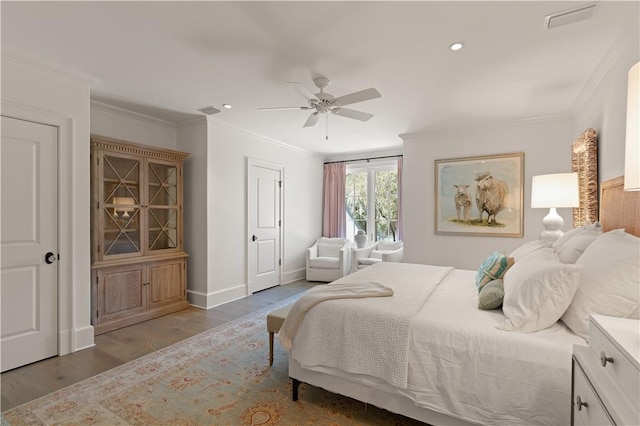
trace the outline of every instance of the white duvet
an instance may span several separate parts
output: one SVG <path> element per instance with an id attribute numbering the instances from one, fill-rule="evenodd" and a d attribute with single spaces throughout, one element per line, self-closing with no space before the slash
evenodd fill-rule
<path id="1" fill-rule="evenodd" d="M 380 378 L 397 387 L 406 388 L 408 376 L 408 353 L 410 322 L 442 280 L 451 272 L 453 268 L 405 264 L 402 282 L 393 282 L 393 296 L 380 298 L 346 299 L 325 301 L 308 310 L 294 337 L 291 356 L 305 366 L 324 366 L 338 368 L 346 372 L 367 375 Z M 392 267 L 375 268 L 370 267 L 334 282 L 335 284 L 346 283 L 366 283 L 374 280 L 380 283 L 394 281 L 397 274 Z"/>
<path id="2" fill-rule="evenodd" d="M 586 344 L 584 340 L 573 333 L 560 322 L 549 328 L 535 333 L 519 333 L 495 329 L 505 320 L 501 310 L 483 311 L 477 309 L 477 292 L 474 282 L 474 271 L 441 271 L 443 279 L 438 281 L 435 266 L 379 263 L 348 276 L 352 280 L 367 271 L 361 278 L 379 282 L 394 289 L 393 297 L 379 299 L 376 303 L 390 302 L 400 290 L 410 286 L 426 288 L 411 290 L 427 295 L 423 302 L 401 290 L 400 294 L 412 299 L 392 302 L 402 317 L 411 316 L 407 331 L 408 342 L 406 352 L 398 345 L 398 357 L 392 361 L 383 357 L 374 347 L 367 349 L 366 339 L 396 345 L 395 327 L 370 317 L 373 311 L 362 313 L 354 301 L 344 300 L 324 302 L 310 310 L 293 341 L 291 356 L 306 368 L 318 371 L 340 371 L 340 375 L 361 383 L 379 383 L 380 379 L 393 386 L 392 390 L 411 398 L 417 405 L 472 422 L 489 425 L 570 424 L 571 356 L 573 344 Z M 371 324 L 370 331 L 361 334 L 362 321 Z M 428 276 L 436 277 L 436 284 L 428 280 Z M 354 345 L 353 338 L 363 339 Z M 406 374 L 404 380 L 396 374 Z"/>

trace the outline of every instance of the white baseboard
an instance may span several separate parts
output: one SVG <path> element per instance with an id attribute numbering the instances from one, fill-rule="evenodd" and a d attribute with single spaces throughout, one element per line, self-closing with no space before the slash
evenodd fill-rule
<path id="1" fill-rule="evenodd" d="M 74 330 L 73 348 L 73 352 L 85 349 L 95 346 L 94 339 L 94 327 L 90 325 Z"/>
<path id="2" fill-rule="evenodd" d="M 299 269 L 285 272 L 284 275 L 283 280 L 283 284 L 288 284 L 306 278 L 306 268 L 301 268 Z"/>
<path id="3" fill-rule="evenodd" d="M 187 290 L 187 299 L 192 306 L 204 309 L 212 308 L 247 296 L 246 284 L 242 284 L 237 286 L 229 288 L 219 291 L 206 294 L 199 292 Z"/>
<path id="4" fill-rule="evenodd" d="M 58 355 L 60 356 L 65 355 L 95 346 L 94 341 L 94 327 L 90 325 L 79 329 L 69 330 L 60 330 L 58 333 Z"/>
<path id="5" fill-rule="evenodd" d="M 247 296 L 247 284 L 241 284 L 239 285 L 215 292 L 205 293 L 189 290 L 187 290 L 187 298 L 191 306 L 204 309 L 212 308 Z M 306 268 L 301 268 L 293 271 L 288 271 L 283 274 L 283 284 L 287 284 L 306 278 Z"/>

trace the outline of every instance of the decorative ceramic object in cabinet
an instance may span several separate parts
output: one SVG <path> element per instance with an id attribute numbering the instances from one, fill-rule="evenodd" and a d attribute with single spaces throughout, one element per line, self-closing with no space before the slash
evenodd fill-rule
<path id="1" fill-rule="evenodd" d="M 95 333 L 98 334 L 186 308 L 186 254 L 183 248 L 183 234 L 182 169 L 187 153 L 153 147 L 92 135 L 91 140 L 92 190 L 92 316 Z"/>
<path id="2" fill-rule="evenodd" d="M 631 319 L 617 318 L 598 315 L 592 315 L 590 325 L 589 346 L 574 346 L 572 392 L 572 424 L 597 425 L 611 424 L 616 425 L 640 425 L 640 321 Z"/>

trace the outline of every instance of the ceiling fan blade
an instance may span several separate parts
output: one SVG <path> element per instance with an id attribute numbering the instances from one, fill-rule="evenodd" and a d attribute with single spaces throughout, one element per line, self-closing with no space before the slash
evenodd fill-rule
<path id="1" fill-rule="evenodd" d="M 304 124 L 303 127 L 310 127 L 315 125 L 319 119 L 319 113 L 317 112 L 313 112 L 308 118 Z"/>
<path id="2" fill-rule="evenodd" d="M 351 109 L 343 108 L 336 108 L 331 110 L 331 112 L 337 115 L 362 121 L 367 121 L 374 116 L 372 114 L 368 113 Z"/>
<path id="3" fill-rule="evenodd" d="M 313 107 L 307 106 L 295 106 L 293 107 L 276 107 L 258 108 L 259 111 L 280 110 L 306 110 L 313 109 Z"/>
<path id="4" fill-rule="evenodd" d="M 381 94 L 374 88 L 371 88 L 356 92 L 336 98 L 334 102 L 342 106 L 377 98 L 381 98 Z"/>
<path id="5" fill-rule="evenodd" d="M 296 91 L 309 101 L 316 100 L 318 100 L 317 96 L 303 84 L 298 82 L 288 82 L 288 84 L 292 85 Z"/>

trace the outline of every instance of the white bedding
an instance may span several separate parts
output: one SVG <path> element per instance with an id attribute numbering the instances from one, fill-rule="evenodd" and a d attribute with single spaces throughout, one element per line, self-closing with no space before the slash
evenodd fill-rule
<path id="1" fill-rule="evenodd" d="M 294 344 L 290 355 L 304 366 L 322 366 L 338 368 L 346 372 L 362 374 L 378 377 L 395 386 L 403 388 L 407 387 L 408 351 L 410 322 L 442 280 L 451 272 L 453 268 L 404 264 L 402 283 L 395 280 L 399 266 L 403 264 L 388 263 L 383 267 L 372 266 L 334 282 L 339 283 L 393 282 L 393 296 L 381 298 L 345 299 L 326 301 L 317 305 L 308 311 L 293 339 Z"/>
<path id="2" fill-rule="evenodd" d="M 477 292 L 473 284 L 475 272 L 456 270 L 439 287 L 412 321 L 409 357 L 409 393 L 418 404 L 467 420 L 485 424 L 527 425 L 536 424 L 570 424 L 571 400 L 571 357 L 573 344 L 586 344 L 584 340 L 573 333 L 560 322 L 547 329 L 532 333 L 503 331 L 495 328 L 505 320 L 501 310 L 485 311 L 477 309 Z"/>
<path id="3" fill-rule="evenodd" d="M 361 363 L 362 352 L 355 351 L 348 340 L 341 341 L 341 329 L 349 329 L 349 335 L 359 334 L 351 320 L 359 315 L 356 306 L 345 300 L 324 302 L 310 310 L 293 342 L 291 357 L 307 369 L 337 375 L 361 384 L 372 384 L 387 391 L 404 395 L 420 406 L 461 419 L 482 424 L 524 425 L 539 424 L 566 424 L 570 423 L 571 355 L 573 344 L 585 344 L 584 340 L 573 333 L 561 323 L 535 333 L 521 333 L 498 330 L 494 327 L 505 321 L 501 310 L 483 311 L 477 309 L 477 292 L 474 282 L 474 271 L 455 270 L 447 274 L 439 285 L 425 284 L 424 276 L 435 273 L 433 267 L 422 265 L 379 263 L 351 275 L 352 280 L 367 271 L 363 279 L 375 280 L 394 289 L 406 287 L 408 282 L 413 286 L 426 286 L 429 297 L 424 303 L 414 302 L 410 306 L 420 305 L 410 321 L 405 384 L 389 380 L 383 375 L 341 368 L 323 360 L 325 342 L 348 347 L 341 362 L 348 365 Z M 303 347 L 312 344 L 315 352 L 313 363 L 299 357 Z M 365 355 L 368 363 L 388 363 L 376 354 Z M 328 315 L 336 319 L 330 327 L 323 327 Z M 383 335 L 389 327 L 375 325 Z M 395 296 L 377 302 L 391 301 Z"/>

